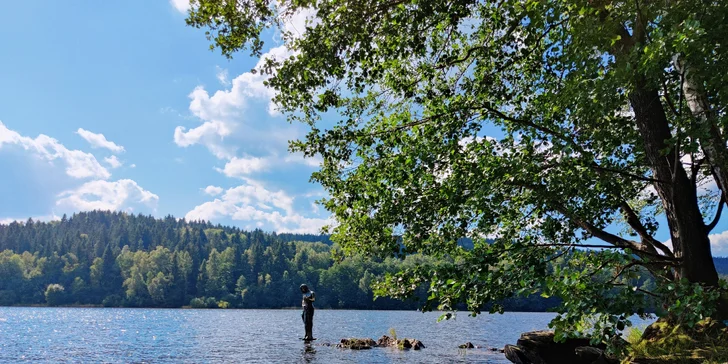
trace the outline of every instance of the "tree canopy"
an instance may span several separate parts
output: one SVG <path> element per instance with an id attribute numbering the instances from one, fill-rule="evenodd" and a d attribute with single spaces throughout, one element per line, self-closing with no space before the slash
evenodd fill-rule
<path id="1" fill-rule="evenodd" d="M 202 222 L 167 217 L 162 219 L 119 212 L 91 211 L 63 217 L 60 221 L 41 222 L 30 220 L 0 226 L 0 305 L 95 305 L 133 307 L 177 307 L 189 305 L 198 308 L 271 308 L 294 307 L 300 304 L 299 284 L 306 282 L 318 292 L 317 306 L 321 308 L 376 309 L 415 309 L 416 303 L 385 299 L 374 301 L 370 281 L 386 272 L 394 272 L 402 267 L 432 260 L 413 255 L 403 262 L 392 258 L 376 260 L 359 257 L 333 259 L 340 248 L 330 244 L 327 236 L 315 235 L 265 233 L 259 230 L 249 231 Z M 528 300 L 508 302 L 509 307 L 533 310 L 547 310 L 547 301 L 533 297 Z"/>
<path id="2" fill-rule="evenodd" d="M 324 204 L 337 220 L 332 239 L 351 251 L 398 256 L 414 252 L 453 259 L 451 264 L 415 267 L 392 275 L 378 285 L 379 293 L 403 298 L 422 282 L 429 282 L 429 306 L 448 310 L 463 301 L 476 313 L 483 303 L 537 291 L 564 299 L 552 324 L 560 335 L 590 333 L 605 342 L 629 325 L 628 316 L 654 306 L 686 323 L 707 315 L 726 316 L 725 282 L 720 282 L 712 258 L 708 235 L 718 222 L 728 191 L 728 151 L 725 140 L 728 57 L 728 3 L 724 1 L 664 0 L 609 1 L 605 0 L 393 0 L 372 2 L 355 0 L 193 0 L 187 24 L 206 29 L 213 46 L 229 57 L 244 49 L 263 59 L 256 71 L 268 74 L 267 85 L 275 90 L 274 102 L 291 120 L 308 123 L 311 132 L 291 145 L 292 150 L 324 157 L 321 169 L 312 176 L 330 193 Z M 276 58 L 264 53 L 269 28 L 281 33 L 288 57 Z M 639 273 L 650 274 L 658 284 L 651 290 L 640 287 L 634 277 Z M 292 31 L 289 23 L 308 15 L 306 30 Z M 568 252 L 569 264 L 555 269 L 548 263 Z M 670 233 L 668 243 L 655 238 L 661 222 Z M 474 240 L 474 249 L 464 249 L 455 243 L 463 236 Z"/>

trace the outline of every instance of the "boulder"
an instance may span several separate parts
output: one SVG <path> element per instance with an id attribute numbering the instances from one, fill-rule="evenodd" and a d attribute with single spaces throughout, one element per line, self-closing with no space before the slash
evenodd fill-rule
<path id="1" fill-rule="evenodd" d="M 386 335 L 384 335 L 377 341 L 376 346 L 385 347 L 396 347 L 402 349 L 408 349 L 419 350 L 425 348 L 425 345 L 421 341 L 414 339 L 405 339 L 397 340 Z"/>
<path id="2" fill-rule="evenodd" d="M 585 338 L 574 338 L 558 343 L 554 341 L 554 335 L 553 331 L 535 331 L 522 334 L 520 339 L 517 342 L 517 346 L 508 345 L 505 349 L 506 358 L 515 363 L 532 364 L 551 364 L 562 363 L 585 364 L 592 364 L 596 361 L 606 363 L 610 363 L 603 352 L 605 346 L 593 347 L 590 344 L 590 340 Z"/>
<path id="3" fill-rule="evenodd" d="M 337 347 L 350 349 L 355 350 L 361 350 L 370 349 L 377 346 L 377 344 L 374 340 L 367 338 L 351 338 L 347 339 L 342 339 L 340 343 Z"/>
<path id="4" fill-rule="evenodd" d="M 602 349 L 590 346 L 584 346 L 582 347 L 576 347 L 575 352 L 576 356 L 580 358 L 581 361 L 585 363 L 598 364 L 619 364 L 618 360 L 607 357 Z"/>
<path id="5" fill-rule="evenodd" d="M 476 347 L 470 342 L 466 342 L 465 344 L 462 344 L 458 346 L 459 348 L 464 349 L 472 349 Z"/>
<path id="6" fill-rule="evenodd" d="M 411 341 L 411 345 L 413 350 L 419 350 L 425 348 L 425 346 L 421 341 L 414 339 L 412 340 Z"/>
<path id="7" fill-rule="evenodd" d="M 384 347 L 395 346 L 396 344 L 396 340 L 393 339 L 386 335 L 383 335 L 379 340 L 378 338 L 377 345 L 380 346 Z"/>
<path id="8" fill-rule="evenodd" d="M 541 359 L 537 357 L 533 357 L 532 354 L 527 352 L 521 348 L 517 346 L 511 345 L 505 345 L 504 350 L 505 358 L 516 364 L 545 364 Z"/>

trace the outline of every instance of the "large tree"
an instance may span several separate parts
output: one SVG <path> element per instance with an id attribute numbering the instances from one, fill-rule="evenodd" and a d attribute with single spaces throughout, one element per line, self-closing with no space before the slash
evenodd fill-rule
<path id="1" fill-rule="evenodd" d="M 276 91 L 275 104 L 293 121 L 305 122 L 312 128 L 303 140 L 292 143 L 292 150 L 324 157 L 321 169 L 312 176 L 331 194 L 323 203 L 337 219 L 333 238 L 349 249 L 382 254 L 421 252 L 441 258 L 442 264 L 417 267 L 387 278 L 379 291 L 402 298 L 429 281 L 430 303 L 447 309 L 462 301 L 476 312 L 485 303 L 520 294 L 558 295 L 564 300 L 553 323 L 560 332 L 579 333 L 587 315 L 601 339 L 621 331 L 630 315 L 654 307 L 683 320 L 728 313 L 711 255 L 709 236 L 728 198 L 728 151 L 725 138 L 728 75 L 728 2 L 715 0 L 384 0 L 193 0 L 187 24 L 208 30 L 208 38 L 228 57 L 243 49 L 262 59 L 257 71 L 269 74 L 267 85 Z M 263 41 L 273 27 L 282 33 L 288 58 L 266 57 Z M 661 223 L 669 230 L 669 243 L 655 238 Z M 472 238 L 475 247 L 466 250 L 456 243 L 462 237 Z M 289 25 L 309 13 L 306 30 Z M 650 275 L 655 285 L 635 279 Z"/>

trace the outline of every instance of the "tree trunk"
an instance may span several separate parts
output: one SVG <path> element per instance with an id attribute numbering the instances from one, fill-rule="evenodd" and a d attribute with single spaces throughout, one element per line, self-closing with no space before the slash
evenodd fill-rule
<path id="1" fill-rule="evenodd" d="M 635 83 L 635 88 L 629 97 L 636 119 L 638 129 L 643 139 L 645 152 L 656 182 L 654 186 L 663 204 L 667 219 L 675 257 L 682 260 L 676 274 L 680 278 L 685 278 L 692 282 L 714 287 L 718 286 L 718 277 L 711 254 L 709 238 L 697 200 L 697 193 L 676 153 L 680 147 L 671 147 L 666 143 L 672 137 L 668 122 L 657 90 L 649 86 L 644 78 L 638 77 Z"/>
<path id="2" fill-rule="evenodd" d="M 698 124 L 704 132 L 704 136 L 699 137 L 699 141 L 704 153 L 708 160 L 716 178 L 716 182 L 719 187 L 724 198 L 728 202 L 728 150 L 726 147 L 725 141 L 718 127 L 715 122 L 716 116 L 709 103 L 706 92 L 702 83 L 686 63 L 681 55 L 676 55 L 674 59 L 674 65 L 683 78 L 682 89 L 686 102 L 693 116 Z"/>

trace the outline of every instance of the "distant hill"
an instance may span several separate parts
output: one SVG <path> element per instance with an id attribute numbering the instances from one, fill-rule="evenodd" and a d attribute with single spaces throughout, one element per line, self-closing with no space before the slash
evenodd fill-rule
<path id="1" fill-rule="evenodd" d="M 728 276 L 728 257 L 717 257 L 713 259 L 717 270 L 719 274 L 723 275 Z"/>
<path id="2" fill-rule="evenodd" d="M 209 307 L 281 308 L 299 305 L 298 286 L 305 282 L 317 291 L 317 307 L 368 309 L 416 309 L 419 303 L 380 299 L 374 301 L 369 285 L 377 275 L 398 270 L 401 264 L 414 264 L 431 258 L 411 256 L 402 261 L 394 259 L 379 260 L 356 257 L 334 262 L 331 252 L 335 248 L 328 235 L 267 233 L 260 230 L 249 231 L 198 221 L 188 221 L 170 216 L 159 219 L 149 216 L 103 211 L 91 211 L 65 216 L 59 221 L 13 223 L 0 226 L 0 305 L 53 304 L 85 304 L 113 306 L 178 307 L 182 306 Z M 545 300 L 537 296 L 510 299 L 503 302 L 507 310 L 540 311 L 553 307 L 557 300 Z M 728 258 L 715 258 L 716 267 L 721 274 L 728 275 Z M 470 239 L 459 239 L 458 244 L 468 249 L 474 246 Z M 425 296 L 425 289 L 420 289 L 420 296 Z"/>
<path id="3" fill-rule="evenodd" d="M 300 304 L 299 285 L 304 282 L 315 288 L 319 296 L 317 307 L 349 308 L 414 309 L 416 304 L 384 299 L 374 301 L 368 282 L 376 275 L 395 268 L 398 263 L 351 259 L 334 264 L 330 238 L 324 235 L 267 233 L 260 230 L 249 231 L 198 221 L 188 221 L 170 216 L 160 219 L 149 216 L 103 211 L 93 211 L 64 216 L 60 221 L 44 222 L 29 221 L 0 226 L 0 305 L 33 304 L 90 304 L 116 306 L 179 307 L 183 305 L 263 308 L 293 307 Z"/>

